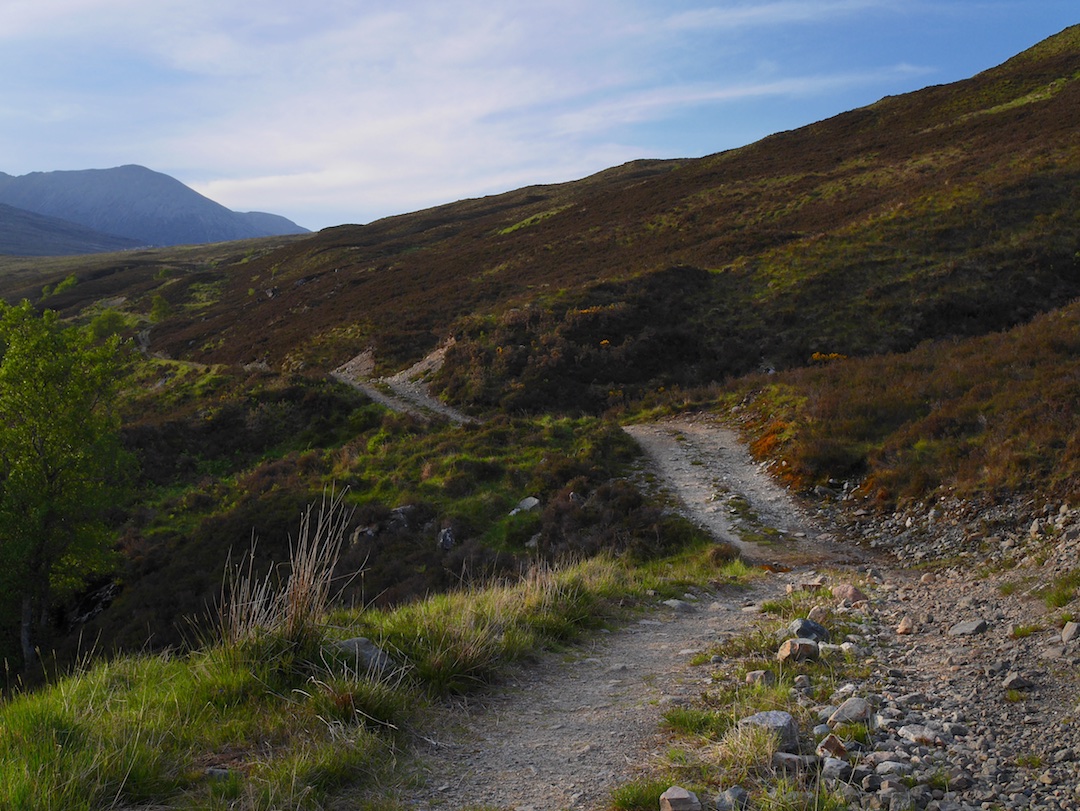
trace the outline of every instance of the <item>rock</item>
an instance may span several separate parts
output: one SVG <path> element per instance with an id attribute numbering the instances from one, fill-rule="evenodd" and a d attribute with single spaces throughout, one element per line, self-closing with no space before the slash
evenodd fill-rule
<path id="1" fill-rule="evenodd" d="M 937 738 L 937 734 L 928 727 L 916 724 L 911 724 L 900 727 L 896 732 L 904 739 L 915 743 L 927 745 L 933 745 Z"/>
<path id="2" fill-rule="evenodd" d="M 846 781 L 850 779 L 852 775 L 852 767 L 846 760 L 836 757 L 824 757 L 822 764 L 821 776 L 826 779 L 833 779 L 841 781 Z"/>
<path id="3" fill-rule="evenodd" d="M 817 754 L 822 757 L 841 758 L 845 758 L 847 754 L 847 749 L 841 740 L 833 734 L 828 734 L 818 745 L 816 749 Z"/>
<path id="4" fill-rule="evenodd" d="M 747 672 L 745 679 L 747 685 L 752 685 L 759 684 L 765 686 L 773 686 L 776 682 L 776 675 L 770 670 L 759 670 Z"/>
<path id="5" fill-rule="evenodd" d="M 512 516 L 522 513 L 531 512 L 538 510 L 541 504 L 539 499 L 532 496 L 528 496 L 520 501 L 513 510 L 508 513 Z"/>
<path id="6" fill-rule="evenodd" d="M 790 713 L 775 710 L 762 712 L 742 719 L 738 722 L 739 727 L 749 725 L 763 727 L 772 731 L 778 735 L 780 743 L 780 749 L 786 752 L 798 749 L 798 724 Z"/>
<path id="7" fill-rule="evenodd" d="M 791 661 L 798 662 L 817 659 L 820 653 L 818 644 L 814 640 L 799 638 L 786 640 L 780 647 L 777 654 L 778 661 L 783 662 Z"/>
<path id="8" fill-rule="evenodd" d="M 876 774 L 880 776 L 892 775 L 901 776 L 906 776 L 912 772 L 913 768 L 910 764 L 892 760 L 887 760 L 878 764 L 875 769 Z"/>
<path id="9" fill-rule="evenodd" d="M 980 634 L 986 631 L 988 626 L 985 620 L 979 619 L 960 622 L 951 627 L 948 631 L 948 635 L 953 636 L 967 636 Z"/>
<path id="10" fill-rule="evenodd" d="M 1002 686 L 1007 690 L 1024 690 L 1033 688 L 1036 685 L 1030 680 L 1025 678 L 1015 671 L 1010 671 L 1005 678 Z"/>
<path id="11" fill-rule="evenodd" d="M 808 690 L 813 686 L 810 677 L 805 674 L 800 674 L 795 677 L 793 683 L 794 687 L 799 690 Z"/>
<path id="12" fill-rule="evenodd" d="M 927 585 L 935 583 L 937 579 L 936 575 L 932 572 L 928 572 L 923 574 L 919 582 L 922 584 Z"/>
<path id="13" fill-rule="evenodd" d="M 1074 641 L 1080 636 L 1080 623 L 1070 621 L 1065 623 L 1061 633 L 1062 642 L 1067 643 Z"/>
<path id="14" fill-rule="evenodd" d="M 695 794 L 679 786 L 672 786 L 661 795 L 659 805 L 660 811 L 701 811 L 702 807 L 701 802 Z"/>
<path id="15" fill-rule="evenodd" d="M 816 605 L 808 611 L 807 619 L 817 623 L 823 623 L 828 619 L 830 612 L 826 606 Z"/>
<path id="16" fill-rule="evenodd" d="M 795 620 L 789 625 L 788 630 L 790 634 L 797 638 L 801 638 L 810 639 L 817 642 L 829 641 L 831 635 L 827 628 L 820 624 L 809 619 L 800 618 Z"/>
<path id="17" fill-rule="evenodd" d="M 686 613 L 691 612 L 695 609 L 691 604 L 685 601 L 677 599 L 664 600 L 662 604 L 676 611 Z"/>
<path id="18" fill-rule="evenodd" d="M 332 646 L 337 653 L 350 660 L 357 673 L 373 675 L 378 676 L 396 668 L 397 664 L 391 656 L 365 637 L 357 637 L 346 640 L 334 642 Z"/>
<path id="19" fill-rule="evenodd" d="M 437 542 L 438 548 L 442 551 L 448 551 L 454 547 L 455 543 L 455 536 L 451 527 L 446 527 L 439 531 Z"/>
<path id="20" fill-rule="evenodd" d="M 914 633 L 917 629 L 916 623 L 909 615 L 905 615 L 901 620 L 896 629 L 896 633 L 899 635 L 909 635 Z"/>
<path id="21" fill-rule="evenodd" d="M 803 756 L 787 752 L 779 751 L 773 754 L 772 765 L 776 771 L 792 775 L 802 774 L 811 771 L 817 766 L 818 758 L 814 756 Z"/>
<path id="22" fill-rule="evenodd" d="M 716 804 L 716 811 L 739 811 L 749 806 L 750 799 L 749 792 L 744 789 L 740 786 L 733 786 L 725 791 L 717 797 Z"/>
<path id="23" fill-rule="evenodd" d="M 858 697 L 851 697 L 842 703 L 829 717 L 828 724 L 832 727 L 842 724 L 851 723 L 864 723 L 869 720 L 873 712 L 871 704 L 865 699 Z"/>
<path id="24" fill-rule="evenodd" d="M 844 602 L 855 603 L 864 602 L 868 600 L 867 595 L 858 588 L 850 584 L 840 584 L 832 589 L 833 595 L 838 601 Z"/>

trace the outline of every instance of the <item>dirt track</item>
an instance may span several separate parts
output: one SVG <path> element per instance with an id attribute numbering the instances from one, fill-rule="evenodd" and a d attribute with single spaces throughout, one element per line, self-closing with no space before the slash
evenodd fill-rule
<path id="1" fill-rule="evenodd" d="M 749 589 L 730 588 L 688 595 L 684 610 L 661 606 L 640 621 L 601 636 L 573 654 L 549 654 L 537 665 L 522 670 L 496 691 L 447 710 L 432 725 L 441 731 L 428 742 L 422 787 L 405 797 L 406 807 L 418 809 L 458 809 L 474 805 L 528 811 L 605 808 L 612 789 L 629 781 L 666 747 L 659 723 L 666 708 L 701 693 L 706 672 L 689 664 L 695 652 L 755 621 L 758 615 L 747 607 L 782 594 L 786 583 L 798 574 L 769 576 Z M 628 428 L 647 451 L 651 470 L 683 501 L 688 516 L 708 527 L 717 537 L 740 545 L 750 557 L 806 563 L 828 560 L 832 566 L 845 555 L 826 541 L 790 496 L 752 463 L 731 432 L 702 417 Z M 762 548 L 741 541 L 727 503 L 732 495 L 742 496 L 753 508 L 759 524 L 779 530 L 778 541 Z"/>

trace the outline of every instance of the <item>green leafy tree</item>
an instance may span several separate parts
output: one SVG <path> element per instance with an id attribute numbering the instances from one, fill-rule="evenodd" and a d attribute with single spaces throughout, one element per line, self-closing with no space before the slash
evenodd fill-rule
<path id="1" fill-rule="evenodd" d="M 120 341 L 115 335 L 97 343 L 85 332 L 64 325 L 54 311 L 38 315 L 27 301 L 13 307 L 0 302 L 0 581 L 9 600 L 7 619 L 19 627 L 24 669 L 33 665 L 52 599 L 79 586 L 86 576 L 107 567 L 110 557 L 110 534 L 104 517 L 121 495 L 129 462 L 120 442 L 118 418 L 111 408 L 122 364 Z"/>

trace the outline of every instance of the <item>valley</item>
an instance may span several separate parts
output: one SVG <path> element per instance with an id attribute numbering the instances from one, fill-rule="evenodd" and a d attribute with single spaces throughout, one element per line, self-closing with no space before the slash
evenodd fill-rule
<path id="1" fill-rule="evenodd" d="M 8 667 L 0 716 L 0 806 L 22 809 L 408 809 L 656 811 L 662 790 L 680 784 L 719 806 L 771 811 L 1073 809 L 1078 802 L 1076 685 L 1080 510 L 1080 25 L 966 80 L 902 95 L 703 159 L 634 161 L 570 183 L 534 186 L 309 235 L 219 210 L 228 229 L 200 244 L 131 248 L 67 226 L 48 233 L 115 253 L 0 256 L 0 427 L 16 438 L 0 447 L 0 516 L 12 530 L 1 544 L 0 651 Z M 101 492 L 78 466 L 88 497 L 55 510 L 26 474 L 51 446 L 83 462 L 70 438 L 81 417 L 98 419 Z M 59 539 L 48 567 L 25 553 L 27 515 Z M 744 718 L 770 712 L 790 714 L 797 740 L 784 742 Z M 782 647 L 812 618 L 830 637 Z M 104 383 L 61 363 L 85 355 Z M 62 546 L 84 523 L 95 530 L 81 547 Z M 16 214 L 13 228 L 45 228 L 37 218 Z M 831 717 L 852 698 L 859 715 Z"/>

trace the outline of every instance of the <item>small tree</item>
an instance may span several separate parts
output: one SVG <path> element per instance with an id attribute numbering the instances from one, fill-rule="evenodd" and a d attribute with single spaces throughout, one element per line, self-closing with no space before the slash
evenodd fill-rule
<path id="1" fill-rule="evenodd" d="M 0 577 L 5 593 L 16 602 L 24 669 L 36 659 L 36 647 L 54 595 L 77 587 L 88 576 L 108 564 L 110 544 L 105 515 L 120 495 L 128 458 L 121 447 L 118 420 L 111 407 L 120 369 L 120 342 L 116 335 L 96 344 L 83 331 L 63 325 L 54 311 L 37 314 L 28 302 L 12 307 L 0 301 Z"/>

